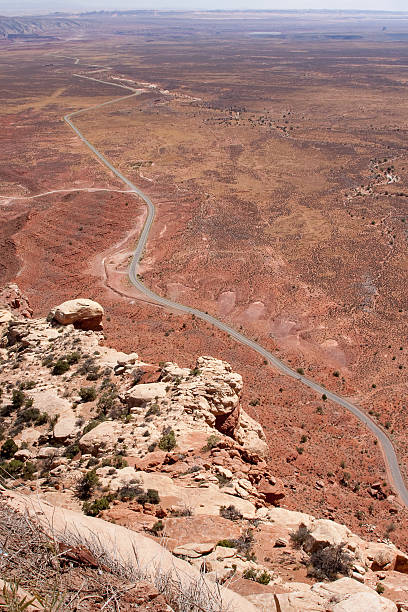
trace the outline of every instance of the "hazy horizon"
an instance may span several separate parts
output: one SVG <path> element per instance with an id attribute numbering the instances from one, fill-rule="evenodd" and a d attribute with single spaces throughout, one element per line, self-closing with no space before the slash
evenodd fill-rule
<path id="1" fill-rule="evenodd" d="M 16 0 L 12 2 L 8 0 L 0 0 L 0 14 L 6 15 L 37 14 L 49 13 L 58 11 L 68 13 L 72 12 L 100 10 L 255 10 L 342 10 L 408 11 L 407 0 L 339 0 L 287 0 L 284 8 L 279 0 L 258 0 L 252 3 L 245 0 L 155 0 L 152 4 L 151 0 L 73 0 L 69 3 L 65 0 Z"/>

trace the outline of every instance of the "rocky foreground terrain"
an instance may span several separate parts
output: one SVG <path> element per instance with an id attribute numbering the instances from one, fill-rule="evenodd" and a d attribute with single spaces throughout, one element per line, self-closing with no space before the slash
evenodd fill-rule
<path id="1" fill-rule="evenodd" d="M 32 319 L 30 307 L 15 285 L 10 285 L 1 293 L 0 316 L 1 461 L 0 530 L 0 573 L 3 603 L 11 610 L 19 602 L 29 603 L 28 609 L 111 610 L 262 610 L 286 612 L 303 610 L 350 611 L 391 611 L 408 609 L 408 556 L 386 539 L 369 542 L 354 534 L 344 525 L 284 508 L 291 495 L 289 487 L 267 468 L 268 448 L 262 428 L 241 407 L 242 378 L 225 362 L 205 355 L 189 368 L 180 368 L 174 363 L 146 364 L 137 353 L 125 354 L 103 345 L 103 307 L 90 300 L 71 300 L 53 309 L 47 319 Z"/>

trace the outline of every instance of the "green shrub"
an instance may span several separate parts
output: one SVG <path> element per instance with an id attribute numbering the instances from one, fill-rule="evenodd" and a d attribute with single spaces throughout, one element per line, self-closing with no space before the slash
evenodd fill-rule
<path id="1" fill-rule="evenodd" d="M 25 480 L 33 480 L 33 476 L 36 471 L 36 466 L 32 462 L 26 461 L 23 468 L 22 469 L 22 478 Z"/>
<path id="2" fill-rule="evenodd" d="M 205 452 L 209 451 L 217 446 L 220 440 L 219 436 L 215 435 L 216 434 L 212 434 L 207 438 L 207 442 L 206 445 L 201 449 Z"/>
<path id="3" fill-rule="evenodd" d="M 149 489 L 148 488 L 147 493 L 148 502 L 152 504 L 159 504 L 160 501 L 160 497 L 158 491 L 154 489 Z"/>
<path id="4" fill-rule="evenodd" d="M 43 360 L 42 361 L 42 365 L 50 368 L 53 363 L 53 356 L 54 355 L 50 354 L 46 356 L 45 356 Z"/>
<path id="5" fill-rule="evenodd" d="M 229 548 L 235 548 L 235 546 L 234 541 L 233 541 L 229 539 L 223 539 L 225 540 L 220 540 L 217 544 L 217 546 Z"/>
<path id="6" fill-rule="evenodd" d="M 85 402 L 90 402 L 95 400 L 97 395 L 96 390 L 94 387 L 81 387 L 79 391 L 79 394 L 81 398 L 82 402 L 87 403 Z"/>
<path id="7" fill-rule="evenodd" d="M 377 582 L 376 587 L 376 592 L 381 595 L 382 594 L 384 593 L 385 589 L 385 587 L 379 582 Z"/>
<path id="8" fill-rule="evenodd" d="M 247 568 L 243 573 L 243 578 L 247 579 L 248 580 L 256 581 L 257 576 L 257 572 L 256 570 L 252 568 Z"/>
<path id="9" fill-rule="evenodd" d="M 18 448 L 17 444 L 15 443 L 13 439 L 10 438 L 6 440 L 6 441 L 2 446 L 0 450 L 0 455 L 2 458 L 9 459 L 14 456 L 15 453 L 17 452 Z"/>
<path id="10" fill-rule="evenodd" d="M 80 453 L 80 449 L 79 444 L 75 443 L 73 444 L 72 444 L 66 448 L 64 453 L 65 457 L 66 457 L 72 460 L 77 455 Z"/>
<path id="11" fill-rule="evenodd" d="M 37 385 L 37 381 L 30 380 L 26 380 L 26 381 L 21 382 L 19 386 L 21 390 L 28 390 L 32 389 Z"/>
<path id="12" fill-rule="evenodd" d="M 28 423 L 37 422 L 37 421 L 41 416 L 41 415 L 40 411 L 36 408 L 28 408 L 21 412 L 19 416 L 19 420 L 23 421 L 24 423 Z"/>
<path id="13" fill-rule="evenodd" d="M 121 469 L 127 467 L 128 465 L 127 461 L 126 461 L 122 455 L 118 454 L 113 458 L 112 465 L 117 469 Z"/>
<path id="14" fill-rule="evenodd" d="M 164 525 L 162 520 L 157 520 L 151 528 L 151 532 L 152 532 L 156 535 L 164 529 Z"/>
<path id="15" fill-rule="evenodd" d="M 39 426 L 46 424 L 48 422 L 49 418 L 47 414 L 48 413 L 41 413 L 37 419 L 35 424 Z"/>
<path id="16" fill-rule="evenodd" d="M 77 486 L 77 496 L 81 499 L 87 500 L 92 494 L 95 488 L 99 483 L 99 479 L 97 475 L 95 470 L 90 470 L 82 476 Z"/>
<path id="17" fill-rule="evenodd" d="M 55 375 L 61 375 L 65 373 L 70 369 L 70 365 L 66 359 L 61 358 L 57 360 L 57 361 L 54 365 L 52 370 L 52 374 Z"/>
<path id="18" fill-rule="evenodd" d="M 22 407 L 26 399 L 26 395 L 20 390 L 19 390 L 14 389 L 12 393 L 12 405 L 13 409 L 18 409 Z"/>
<path id="19" fill-rule="evenodd" d="M 91 420 L 83 429 L 82 434 L 83 435 L 84 435 L 99 425 L 105 419 L 99 418 Z"/>
<path id="20" fill-rule="evenodd" d="M 81 355 L 77 350 L 66 355 L 65 359 L 68 364 L 71 365 L 78 363 L 81 357 Z"/>
<path id="21" fill-rule="evenodd" d="M 112 410 L 117 406 L 118 399 L 118 395 L 116 391 L 107 390 L 98 398 L 97 406 L 105 415 Z"/>
<path id="22" fill-rule="evenodd" d="M 176 439 L 174 431 L 171 428 L 170 430 L 163 434 L 162 438 L 158 441 L 158 446 L 161 450 L 169 452 L 170 451 L 174 449 L 176 445 Z"/>
<path id="23" fill-rule="evenodd" d="M 100 498 L 93 501 L 94 502 L 85 501 L 82 507 L 83 511 L 86 515 L 95 517 L 99 515 L 101 511 L 105 510 L 110 508 L 110 503 L 111 499 L 105 496 Z"/>
<path id="24" fill-rule="evenodd" d="M 261 584 L 266 585 L 271 581 L 271 575 L 265 570 L 258 574 L 255 581 Z"/>
<path id="25" fill-rule="evenodd" d="M 20 460 L 16 459 L 12 459 L 8 462 L 4 462 L 1 466 L 5 472 L 11 476 L 16 477 L 20 475 L 24 467 L 24 462 Z"/>
<path id="26" fill-rule="evenodd" d="M 161 411 L 160 412 L 160 407 L 156 403 L 151 405 L 146 413 L 145 417 L 154 416 L 152 415 L 156 416 L 160 415 Z"/>
<path id="27" fill-rule="evenodd" d="M 146 497 L 146 504 L 147 502 L 147 496 L 139 486 L 135 485 L 134 486 L 130 485 L 126 485 L 117 491 L 117 497 L 122 501 L 128 501 L 133 499 L 137 497 L 139 502 L 139 497 L 143 495 Z"/>

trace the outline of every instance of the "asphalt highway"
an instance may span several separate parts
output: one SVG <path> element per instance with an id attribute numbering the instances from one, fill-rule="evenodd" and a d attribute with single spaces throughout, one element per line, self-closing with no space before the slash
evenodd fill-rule
<path id="1" fill-rule="evenodd" d="M 91 80 L 106 84 L 111 86 L 125 88 L 134 93 L 73 112 L 63 117 L 66 122 L 99 160 L 118 178 L 129 187 L 130 191 L 138 195 L 145 203 L 147 207 L 147 217 L 134 252 L 129 269 L 129 279 L 134 286 L 152 301 L 164 307 L 173 309 L 196 317 L 216 327 L 227 334 L 238 342 L 257 352 L 277 370 L 311 389 L 321 395 L 325 394 L 327 398 L 353 414 L 373 433 L 380 443 L 386 464 L 387 470 L 395 492 L 403 503 L 408 507 L 408 491 L 401 473 L 397 456 L 390 438 L 381 427 L 362 410 L 344 398 L 332 392 L 313 380 L 295 371 L 259 344 L 211 315 L 189 306 L 170 300 L 155 293 L 143 284 L 139 278 L 137 272 L 155 216 L 155 208 L 150 198 L 145 194 L 108 161 L 86 138 L 70 119 L 75 116 L 139 95 L 144 90 L 136 90 L 130 87 L 92 78 Z M 79 78 L 90 78 L 83 75 L 73 75 Z"/>

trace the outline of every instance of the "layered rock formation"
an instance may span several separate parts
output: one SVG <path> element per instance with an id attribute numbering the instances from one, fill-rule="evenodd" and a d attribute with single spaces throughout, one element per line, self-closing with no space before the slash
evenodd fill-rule
<path id="1" fill-rule="evenodd" d="M 1 499 L 17 508 L 28 506 L 33 489 L 46 510 L 82 526 L 97 519 L 72 519 L 86 514 L 99 517 L 143 536 L 144 547 L 159 537 L 169 550 L 195 572 L 205 572 L 208 580 L 224 583 L 233 578 L 240 593 L 245 593 L 248 609 L 277 610 L 397 610 L 395 603 L 379 594 L 384 590 L 396 601 L 408 586 L 408 557 L 388 541 L 367 542 L 352 533 L 346 526 L 281 507 L 291 492 L 265 462 L 267 448 L 262 427 L 241 409 L 242 379 L 228 363 L 208 356 L 199 357 L 191 370 L 166 361 L 159 366 L 144 363 L 135 352 L 127 356 L 103 345 L 103 333 L 76 328 L 65 316 L 76 322 L 101 316 L 102 308 L 79 299 L 56 308 L 49 320 L 28 318 L 3 301 L 0 322 L 0 353 L 1 421 L 3 440 L 0 446 L 2 483 L 8 490 L 18 488 L 18 495 L 3 493 Z M 316 582 L 316 560 L 321 552 L 344 555 L 345 562 L 336 573 L 336 582 Z M 102 530 L 103 520 L 95 523 Z"/>

